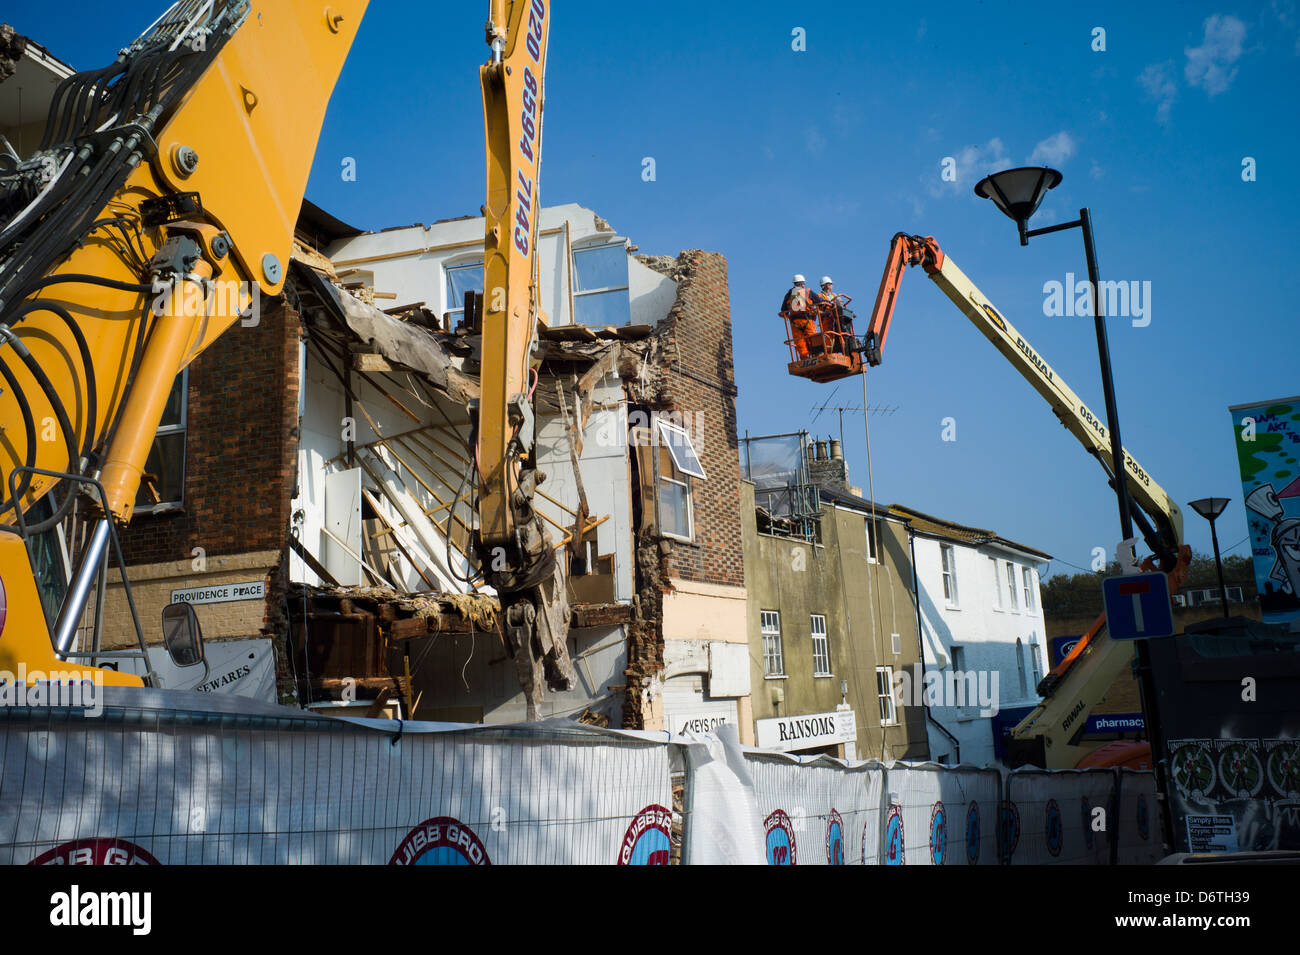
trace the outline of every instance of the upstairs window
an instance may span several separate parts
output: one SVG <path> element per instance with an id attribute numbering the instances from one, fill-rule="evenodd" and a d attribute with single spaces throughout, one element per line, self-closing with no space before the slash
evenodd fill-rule
<path id="1" fill-rule="evenodd" d="M 457 324 L 463 320 L 465 292 L 471 291 L 482 294 L 484 290 L 484 266 L 481 261 L 454 266 L 450 266 L 445 269 L 445 290 L 449 330 L 454 329 Z"/>
<path id="2" fill-rule="evenodd" d="M 686 430 L 656 417 L 658 518 L 660 534 L 690 540 L 694 539 L 692 482 L 694 478 L 705 479 L 705 473 Z"/>
<path id="3" fill-rule="evenodd" d="M 995 610 L 999 610 L 1003 609 L 1000 575 L 997 559 L 990 557 L 988 559 L 992 571 L 993 579 L 993 585 L 992 589 L 993 599 L 993 606 Z"/>
<path id="4" fill-rule="evenodd" d="M 1022 568 L 1023 591 L 1024 599 L 1024 606 L 1027 612 L 1033 612 L 1035 609 L 1035 603 L 1033 581 L 1033 572 L 1028 568 Z"/>
<path id="5" fill-rule="evenodd" d="M 880 726 L 897 725 L 897 716 L 893 688 L 893 673 L 891 667 L 876 667 L 877 683 L 877 692 L 880 720 Z"/>
<path id="6" fill-rule="evenodd" d="M 867 559 L 869 563 L 877 563 L 879 559 L 878 552 L 880 533 L 880 521 L 871 519 L 869 516 L 865 522 L 866 533 Z"/>
<path id="7" fill-rule="evenodd" d="M 627 253 L 625 245 L 621 242 L 574 250 L 572 254 L 575 324 L 599 326 L 625 326 L 631 322 Z"/>
<path id="8" fill-rule="evenodd" d="M 952 544 L 940 544 L 941 556 L 944 599 L 949 607 L 958 607 L 958 594 L 955 564 L 955 554 Z"/>
<path id="9" fill-rule="evenodd" d="M 784 675 L 783 656 L 779 611 L 761 611 L 761 633 L 765 676 L 779 677 Z"/>
<path id="10" fill-rule="evenodd" d="M 1006 580 L 1008 589 L 1009 603 L 1009 609 L 1013 612 L 1018 612 L 1019 608 L 1018 605 L 1017 588 L 1014 565 L 1009 560 L 1006 564 Z"/>
<path id="11" fill-rule="evenodd" d="M 185 454 L 187 419 L 187 390 L 188 368 L 178 375 L 168 396 L 160 423 L 144 469 L 144 474 L 136 497 L 136 511 L 146 513 L 182 506 L 184 500 Z"/>
<path id="12" fill-rule="evenodd" d="M 814 614 L 810 616 L 811 626 L 811 639 L 813 655 L 813 666 L 814 676 L 832 676 L 829 655 L 825 615 Z"/>

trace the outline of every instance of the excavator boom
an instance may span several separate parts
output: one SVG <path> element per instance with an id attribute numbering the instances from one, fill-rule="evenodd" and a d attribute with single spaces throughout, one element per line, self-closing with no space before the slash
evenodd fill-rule
<path id="1" fill-rule="evenodd" d="M 92 654 L 74 647 L 90 591 L 121 526 L 130 521 L 153 441 L 176 375 L 238 321 L 264 296 L 280 295 L 325 109 L 367 5 L 365 0 L 179 0 L 108 67 L 71 76 L 55 92 L 43 144 L 32 157 L 0 167 L 0 477 L 3 482 L 0 535 L 0 671 L 46 672 Z M 545 477 L 536 467 L 533 403 L 537 374 L 539 189 L 544 73 L 549 24 L 546 0 L 491 0 L 486 32 L 491 54 L 481 72 L 486 148 L 485 305 L 466 312 L 481 315 L 481 397 L 471 410 L 476 432 L 465 485 L 478 505 L 477 557 L 501 597 L 508 647 L 516 657 L 532 717 L 537 713 L 542 676 L 554 689 L 572 686 L 563 573 L 533 505 L 533 492 Z M 31 536 L 56 527 L 83 493 L 99 511 L 55 622 L 45 621 L 28 552 Z M 51 515 L 36 521 L 25 516 L 53 490 L 58 501 Z M 105 683 L 140 684 L 140 678 L 102 669 Z M 138 656 L 148 658 L 137 620 Z"/>

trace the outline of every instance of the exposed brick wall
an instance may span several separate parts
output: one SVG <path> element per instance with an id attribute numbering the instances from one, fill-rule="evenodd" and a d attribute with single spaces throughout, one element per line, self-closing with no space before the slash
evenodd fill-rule
<path id="1" fill-rule="evenodd" d="M 166 514 L 139 514 L 121 535 L 123 549 L 128 565 L 190 559 L 193 547 L 203 547 L 208 556 L 280 549 L 284 544 L 295 480 L 298 418 L 298 315 L 277 298 L 264 305 L 258 326 L 233 326 L 191 365 L 188 383 L 185 477 L 183 512 Z"/>
<path id="2" fill-rule="evenodd" d="M 741 530 L 737 427 L 731 322 L 726 260 L 722 254 L 689 249 L 681 253 L 671 274 L 679 282 L 676 302 L 658 329 L 665 395 L 670 410 L 681 414 L 688 424 L 708 480 L 693 480 L 695 544 L 674 542 L 667 566 L 668 575 L 695 582 L 744 586 Z"/>

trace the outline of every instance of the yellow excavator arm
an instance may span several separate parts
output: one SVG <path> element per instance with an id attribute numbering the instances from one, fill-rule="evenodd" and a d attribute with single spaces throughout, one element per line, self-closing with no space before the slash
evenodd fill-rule
<path id="1" fill-rule="evenodd" d="M 366 0 L 342 0 L 325 5 L 305 0 L 180 0 L 108 67 L 71 76 L 55 93 L 44 141 L 34 155 L 0 171 L 0 476 L 0 646 L 0 671 L 47 673 L 89 655 L 73 647 L 90 589 L 115 539 L 114 528 L 129 522 L 156 431 L 176 375 L 241 318 L 256 299 L 282 291 L 294 232 L 327 104 L 366 8 Z M 487 34 L 491 58 L 481 71 L 487 159 L 485 282 L 481 353 L 482 397 L 476 409 L 475 485 L 479 505 L 478 555 L 501 595 L 509 632 L 535 715 L 542 672 L 554 688 L 573 684 L 566 646 L 568 615 L 561 571 L 531 501 L 543 476 L 536 468 L 532 414 L 539 307 L 537 252 L 543 84 L 549 20 L 546 0 L 491 0 Z M 100 510 L 52 629 L 44 618 L 26 545 L 33 535 L 56 526 L 83 491 Z M 54 491 L 53 515 L 28 521 L 32 507 Z M 99 675 L 108 684 L 139 684 L 139 678 L 105 669 Z"/>
<path id="2" fill-rule="evenodd" d="M 0 671 L 65 669 L 89 587 L 110 543 L 110 522 L 129 522 L 152 441 L 176 374 L 245 314 L 255 294 L 279 293 L 325 109 L 365 8 L 365 0 L 268 2 L 186 0 L 173 6 L 107 68 L 70 76 L 56 91 L 43 143 L 5 183 L 0 235 L 0 368 L 7 386 L 0 395 L 0 476 L 5 480 L 0 549 L 0 579 L 8 596 L 0 639 Z M 52 635 L 41 610 L 22 533 L 56 525 L 79 490 L 92 489 L 102 516 L 89 538 Z M 52 489 L 59 500 L 54 516 L 33 526 L 22 516 Z M 105 683 L 140 683 L 134 676 L 101 670 Z"/>
<path id="3" fill-rule="evenodd" d="M 908 265 L 921 265 L 932 280 L 1047 402 L 1059 420 L 1097 460 L 1113 483 L 1114 479 L 1109 431 L 1105 425 L 962 271 L 940 249 L 933 237 L 895 235 L 876 301 L 861 347 L 869 365 L 879 365 L 903 274 Z M 1121 673 L 1132 664 L 1132 643 L 1112 641 L 1107 636 L 1104 617 L 1099 617 L 1070 654 L 1045 676 L 1037 689 L 1043 700 L 1011 733 L 1012 745 L 1035 754 L 1049 768 L 1073 768 L 1091 749 L 1073 744 L 1088 716 Z M 1192 554 L 1183 541 L 1183 515 L 1174 501 L 1125 448 L 1123 452 L 1123 473 L 1131 499 L 1141 507 L 1133 515 L 1154 555 L 1145 562 L 1145 569 L 1158 569 L 1169 575 L 1171 593 L 1180 587 Z"/>

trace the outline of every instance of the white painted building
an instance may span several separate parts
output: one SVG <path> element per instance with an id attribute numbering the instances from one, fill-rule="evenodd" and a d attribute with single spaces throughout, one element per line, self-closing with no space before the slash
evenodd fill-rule
<path id="1" fill-rule="evenodd" d="M 984 766 L 995 762 L 995 712 L 1034 705 L 1040 700 L 1036 688 L 1045 673 L 1048 658 L 1040 590 L 1039 568 L 1051 555 L 997 536 L 993 532 L 964 526 L 896 506 L 890 510 L 909 519 L 917 578 L 924 673 L 934 686 L 957 686 L 954 674 L 961 674 L 962 699 L 946 691 L 940 705 L 928 705 L 927 728 L 932 759 L 951 764 L 962 762 Z"/>
<path id="2" fill-rule="evenodd" d="M 630 240 L 617 234 L 591 210 L 573 203 L 543 208 L 540 217 L 539 262 L 542 308 L 551 327 L 567 325 L 610 326 L 653 324 L 664 318 L 676 299 L 676 282 L 642 264 L 631 255 Z M 359 282 L 396 295 L 391 304 L 398 306 L 421 302 L 438 316 L 451 316 L 453 328 L 463 314 L 463 295 L 466 290 L 482 291 L 484 226 L 483 217 L 468 217 L 356 235 L 335 242 L 326 250 L 344 282 Z"/>

